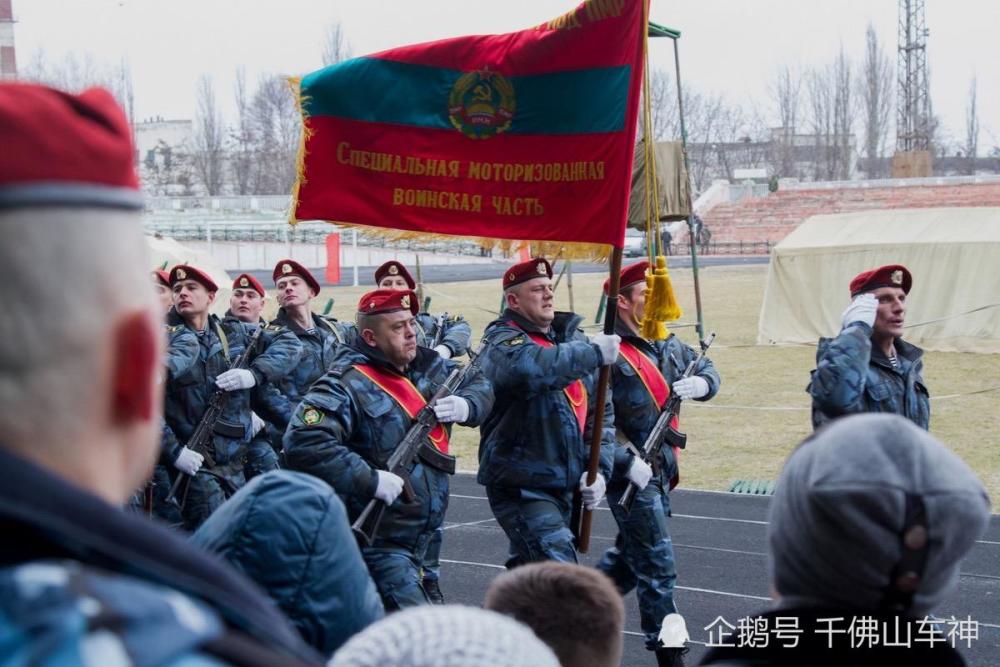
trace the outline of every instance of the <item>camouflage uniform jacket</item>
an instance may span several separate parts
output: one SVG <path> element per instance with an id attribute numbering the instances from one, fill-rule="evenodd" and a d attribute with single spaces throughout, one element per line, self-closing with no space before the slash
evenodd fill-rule
<path id="1" fill-rule="evenodd" d="M 471 339 L 471 326 L 460 316 L 455 316 L 444 319 L 443 326 L 439 326 L 439 318 L 428 313 L 422 312 L 416 316 L 418 345 L 429 348 L 433 348 L 437 345 L 444 345 L 450 349 L 452 358 L 459 357 L 466 353 L 469 348 Z M 434 343 L 438 338 L 440 332 L 440 342 Z"/>
<path id="2" fill-rule="evenodd" d="M 342 499 L 352 521 L 374 496 L 377 485 L 376 469 L 384 469 L 386 462 L 412 425 L 412 420 L 392 398 L 355 368 L 354 364 L 370 364 L 394 373 L 399 373 L 377 350 L 359 342 L 341 347 L 331 371 L 316 381 L 298 406 L 283 440 L 288 467 L 314 475 L 330 484 Z M 413 467 L 410 479 L 417 498 L 410 504 L 399 498 L 387 511 L 380 530 L 380 540 L 412 548 L 421 536 L 438 528 L 447 505 L 448 475 L 419 461 Z M 417 356 L 403 375 L 429 400 L 457 364 L 419 346 Z M 474 370 L 456 394 L 470 402 L 470 418 L 464 425 L 477 426 L 492 407 L 493 394 L 489 383 L 479 370 Z"/>
<path id="3" fill-rule="evenodd" d="M 658 412 L 642 380 L 624 356 L 620 355 L 612 369 L 612 393 L 618 438 L 632 443 L 637 449 L 641 449 L 659 416 Z M 672 334 L 664 341 L 648 341 L 638 336 L 619 320 L 615 331 L 624 341 L 631 344 L 657 366 L 669 387 L 682 376 L 689 363 L 697 357 L 697 352 Z M 694 373 L 709 383 L 709 394 L 696 400 L 707 401 L 716 395 L 721 384 L 719 375 L 711 361 L 705 356 Z M 666 489 L 676 464 L 672 449 L 664 444 L 660 452 L 660 481 Z M 622 482 L 633 457 L 624 446 L 615 449 L 615 479 Z"/>
<path id="4" fill-rule="evenodd" d="M 493 384 L 496 400 L 494 408 L 481 427 L 478 482 L 483 485 L 539 489 L 562 492 L 575 489 L 587 465 L 595 410 L 599 407 L 604 410 L 600 471 L 608 481 L 611 475 L 615 436 L 614 417 L 610 395 L 604 406 L 596 406 L 596 388 L 601 359 L 600 348 L 589 342 L 579 326 L 582 318 L 574 313 L 557 313 L 547 337 L 555 346 L 546 348 L 533 342 L 525 332 L 541 333 L 538 328 L 516 313 L 506 310 L 501 317 L 488 325 L 484 333 L 488 346 L 484 352 L 483 371 Z M 582 436 L 577 418 L 563 390 L 577 380 L 582 380 L 587 393 L 588 408 L 585 428 Z"/>
<path id="5" fill-rule="evenodd" d="M 308 391 L 312 384 L 331 368 L 339 347 L 350 340 L 351 333 L 348 327 L 334 319 L 313 313 L 313 330 L 307 332 L 289 318 L 284 309 L 280 309 L 271 323 L 287 329 L 297 336 L 302 346 L 300 359 L 292 371 L 277 383 L 279 390 L 288 399 L 291 411 Z"/>
<path id="6" fill-rule="evenodd" d="M 0 575 L 0 661 L 5 664 L 56 665 L 274 664 L 317 665 L 322 663 L 269 601 L 246 579 L 165 527 L 129 512 L 123 512 L 29 462 L 9 454 L 0 446 Z"/>
<path id="7" fill-rule="evenodd" d="M 817 348 L 817 368 L 813 370 L 807 390 L 812 397 L 812 416 L 814 428 L 840 416 L 869 412 L 884 412 L 897 414 L 907 418 L 925 430 L 929 427 L 930 411 L 929 394 L 922 376 L 923 362 L 921 349 L 898 338 L 894 343 L 900 368 L 894 368 L 885 354 L 871 343 L 872 328 L 860 321 L 847 326 L 835 339 L 821 338 Z"/>
<path id="8" fill-rule="evenodd" d="M 168 382 L 173 378 L 184 374 L 198 361 L 200 353 L 200 347 L 197 334 L 185 325 L 164 325 L 167 337 L 167 351 L 165 357 L 166 374 L 164 380 Z M 176 437 L 165 421 L 161 419 L 161 455 L 159 461 L 159 465 L 170 465 L 176 460 L 182 448 Z"/>
<path id="9" fill-rule="evenodd" d="M 202 417 L 210 399 L 217 389 L 215 382 L 216 377 L 228 369 L 233 361 L 241 355 L 253 334 L 254 326 L 234 320 L 221 321 L 213 314 L 209 319 L 205 332 L 198 335 L 200 349 L 199 360 L 184 372 L 166 382 L 165 422 L 180 443 L 187 443 Z M 240 468 L 242 449 L 250 441 L 251 431 L 250 403 L 252 390 L 231 391 L 215 432 L 213 455 L 223 475 L 230 468 Z M 301 347 L 293 333 L 276 326 L 268 326 L 258 341 L 258 350 L 251 357 L 249 368 L 257 380 L 257 387 L 273 382 L 287 374 L 298 360 Z M 168 322 L 175 325 L 183 322 L 175 312 L 171 311 Z"/>

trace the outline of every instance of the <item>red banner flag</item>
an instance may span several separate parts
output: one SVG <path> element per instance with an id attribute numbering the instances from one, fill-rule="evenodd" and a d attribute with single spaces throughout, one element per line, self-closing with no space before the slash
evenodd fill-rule
<path id="1" fill-rule="evenodd" d="M 413 235 L 432 234 L 622 246 L 632 169 L 646 25 L 644 0 L 588 0 L 572 11 L 536 28 L 508 34 L 462 37 L 404 47 L 346 61 L 303 77 L 299 87 L 305 130 L 291 221 L 315 219 L 377 227 Z"/>

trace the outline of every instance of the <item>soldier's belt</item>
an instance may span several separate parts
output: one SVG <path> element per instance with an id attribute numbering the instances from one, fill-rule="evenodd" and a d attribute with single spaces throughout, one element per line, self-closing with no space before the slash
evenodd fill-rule
<path id="1" fill-rule="evenodd" d="M 218 435 L 228 438 L 242 440 L 245 435 L 245 428 L 243 425 L 230 423 L 220 420 L 215 423 L 213 428 L 213 432 Z"/>
<path id="2" fill-rule="evenodd" d="M 450 475 L 454 474 L 456 470 L 456 457 L 443 453 L 429 442 L 425 441 L 420 447 L 418 451 L 418 458 L 426 465 L 433 468 Z"/>

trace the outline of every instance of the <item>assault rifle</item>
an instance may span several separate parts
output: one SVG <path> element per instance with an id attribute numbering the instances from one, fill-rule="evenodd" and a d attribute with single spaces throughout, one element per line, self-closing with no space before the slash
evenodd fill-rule
<path id="1" fill-rule="evenodd" d="M 444 312 L 436 318 L 436 330 L 434 339 L 430 347 L 433 349 L 442 344 L 444 335 L 445 325 L 448 319 L 448 313 Z"/>
<path id="2" fill-rule="evenodd" d="M 636 453 L 645 462 L 655 469 L 658 455 L 661 446 L 664 441 L 672 447 L 684 449 L 686 445 L 687 436 L 673 428 L 672 423 L 678 415 L 682 400 L 679 396 L 672 392 L 667 402 L 654 425 L 641 449 Z M 701 351 L 689 364 L 680 379 L 684 379 L 692 376 L 698 367 L 715 338 L 716 334 L 713 331 L 701 345 Z M 626 513 L 630 511 L 639 488 L 630 481 L 618 504 Z"/>
<path id="3" fill-rule="evenodd" d="M 229 393 L 220 389 L 214 392 L 202 417 L 185 446 L 204 457 L 204 468 L 211 470 L 216 464 L 211 454 L 212 448 L 212 436 L 216 425 L 228 401 Z M 183 508 L 192 475 L 181 472 L 176 479 L 170 489 L 165 502 Z M 255 348 L 264 328 L 262 323 L 256 329 L 242 354 L 231 364 L 230 369 L 246 369 L 249 364 L 251 354 Z M 184 486 L 182 501 L 178 503 L 176 496 L 183 482 Z"/>
<path id="4" fill-rule="evenodd" d="M 427 437 L 430 432 L 438 423 L 433 407 L 437 400 L 455 392 L 463 385 L 465 378 L 476 365 L 486 345 L 484 341 L 476 351 L 474 360 L 465 366 L 454 368 L 432 397 L 414 418 L 414 422 L 388 459 L 384 469 L 402 478 L 404 482 L 402 496 L 406 502 L 412 502 L 415 498 L 415 493 L 410 482 L 410 470 L 422 451 L 439 459 L 446 459 L 450 462 L 450 472 L 454 473 L 454 460 L 439 452 L 429 444 Z M 367 546 L 371 546 L 377 534 L 380 524 L 388 505 L 380 499 L 374 497 L 367 505 L 351 526 L 357 538 Z M 446 468 L 449 464 L 443 461 L 433 467 Z"/>

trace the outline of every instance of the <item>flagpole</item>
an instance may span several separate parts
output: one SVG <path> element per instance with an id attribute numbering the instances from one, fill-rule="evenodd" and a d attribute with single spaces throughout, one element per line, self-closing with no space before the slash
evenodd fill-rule
<path id="1" fill-rule="evenodd" d="M 589 461 L 586 480 L 587 486 L 594 485 L 598 472 L 603 433 L 604 411 L 610 379 L 611 365 L 602 365 L 599 374 L 594 412 L 593 427 Z M 610 263 L 610 276 L 604 325 L 604 333 L 608 335 L 614 334 L 617 309 L 617 303 L 623 250 L 619 247 L 614 247 Z M 581 521 L 577 539 L 577 550 L 581 553 L 588 553 L 592 521 L 592 510 L 584 508 L 581 517 Z"/>

